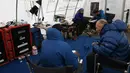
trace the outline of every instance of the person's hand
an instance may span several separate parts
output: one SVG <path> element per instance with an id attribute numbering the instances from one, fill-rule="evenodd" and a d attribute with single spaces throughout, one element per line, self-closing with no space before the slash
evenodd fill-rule
<path id="1" fill-rule="evenodd" d="M 92 33 L 91 32 L 87 32 L 88 35 L 91 36 L 92 36 Z"/>
<path id="2" fill-rule="evenodd" d="M 93 42 L 92 45 L 96 45 L 100 43 L 97 42 Z"/>
<path id="3" fill-rule="evenodd" d="M 77 51 L 73 50 L 72 52 L 77 56 L 80 57 L 80 55 Z"/>

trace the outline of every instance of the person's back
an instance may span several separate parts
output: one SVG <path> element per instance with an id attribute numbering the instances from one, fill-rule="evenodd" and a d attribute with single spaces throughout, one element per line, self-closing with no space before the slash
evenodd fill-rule
<path id="1" fill-rule="evenodd" d="M 77 31 L 77 36 L 81 35 L 86 28 L 88 23 L 90 22 L 83 16 L 84 12 L 84 9 L 82 8 L 78 10 L 75 16 L 72 21 L 75 23 L 72 25 L 76 25 Z"/>
<path id="2" fill-rule="evenodd" d="M 75 15 L 75 16 L 72 21 L 75 23 L 78 23 L 78 21 L 83 21 L 83 17 L 84 9 L 82 8 L 80 9 L 79 9 Z"/>
<path id="3" fill-rule="evenodd" d="M 61 67 L 71 65 L 73 65 L 75 71 L 76 68 L 77 70 L 78 64 L 77 56 L 72 53 L 72 49 L 68 44 L 63 41 L 63 37 L 60 31 L 54 28 L 49 28 L 47 31 L 47 40 L 44 40 L 42 43 L 42 49 L 40 62 L 40 66 L 47 67 Z"/>

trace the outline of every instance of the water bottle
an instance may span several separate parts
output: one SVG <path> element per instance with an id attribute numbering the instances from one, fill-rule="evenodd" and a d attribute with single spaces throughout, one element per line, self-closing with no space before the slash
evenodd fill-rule
<path id="1" fill-rule="evenodd" d="M 35 46 L 33 46 L 32 49 L 32 55 L 37 55 L 38 53 L 37 47 Z"/>

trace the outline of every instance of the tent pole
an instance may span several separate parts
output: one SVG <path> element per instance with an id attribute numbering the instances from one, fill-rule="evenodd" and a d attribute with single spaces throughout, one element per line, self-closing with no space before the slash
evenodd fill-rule
<path id="1" fill-rule="evenodd" d="M 54 12 L 54 18 L 55 18 L 56 13 L 59 1 L 60 0 L 57 0 L 57 1 Z M 56 19 L 54 19 L 54 20 L 55 20 Z"/>
<path id="2" fill-rule="evenodd" d="M 16 0 L 16 24 L 17 26 L 18 18 L 18 0 Z"/>
<path id="3" fill-rule="evenodd" d="M 76 5 L 73 17 L 75 16 L 76 12 L 79 2 L 79 0 L 78 0 L 76 4 Z"/>
<path id="4" fill-rule="evenodd" d="M 69 6 L 71 0 L 69 0 L 69 1 L 66 8 L 65 15 L 65 19 L 67 16 L 67 14 Z"/>
<path id="5" fill-rule="evenodd" d="M 105 0 L 105 14 L 107 11 L 107 0 Z"/>
<path id="6" fill-rule="evenodd" d="M 123 4 L 122 11 L 121 20 L 125 19 L 124 18 L 124 13 L 126 0 L 123 0 Z"/>

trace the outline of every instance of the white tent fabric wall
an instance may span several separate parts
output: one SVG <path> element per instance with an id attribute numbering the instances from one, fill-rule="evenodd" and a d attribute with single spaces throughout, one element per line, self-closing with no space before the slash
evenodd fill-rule
<path id="1" fill-rule="evenodd" d="M 66 10 L 66 8 L 68 4 L 69 3 L 68 9 L 66 14 L 67 20 L 73 19 L 71 18 L 73 17 L 76 5 L 76 4 L 78 0 L 70 0 L 70 3 L 69 2 L 69 0 L 59 0 L 59 2 L 56 10 L 56 14 L 65 14 Z M 44 4 L 42 5 L 48 6 L 44 9 L 46 9 L 44 15 L 45 13 L 46 18 L 44 19 L 49 20 L 53 21 L 51 20 L 53 20 L 52 16 L 53 17 L 56 4 L 57 0 L 55 0 L 51 2 L 51 0 L 50 1 L 49 3 L 49 0 L 44 0 Z M 80 8 L 82 8 L 84 3 L 82 3 L 86 0 L 79 0 L 79 1 L 76 11 Z M 49 18 L 48 16 L 49 14 Z M 50 20 L 50 18 L 51 18 L 51 19 Z"/>
<path id="2" fill-rule="evenodd" d="M 1 1 L 0 4 L 0 21 L 6 22 L 10 20 L 15 19 L 15 13 L 16 15 L 15 10 L 15 0 L 0 0 Z"/>
<path id="3" fill-rule="evenodd" d="M 1 1 L 0 4 L 0 10 L 1 8 L 0 15 L 0 21 L 6 22 L 12 20 L 14 20 L 16 17 L 15 18 L 16 14 L 16 9 L 15 5 L 16 7 L 15 3 L 16 5 L 16 0 L 0 0 Z M 35 18 L 33 17 L 32 16 L 29 12 L 26 12 L 31 8 L 30 3 L 30 1 L 33 1 L 31 0 L 17 0 L 19 1 L 18 10 L 18 20 L 25 19 L 23 20 L 27 21 L 32 24 L 35 22 Z M 53 19 L 55 7 L 57 0 L 43 0 L 43 11 L 45 19 L 45 21 L 51 22 L 52 20 L 53 22 Z M 108 1 L 107 8 L 111 9 L 110 10 L 106 12 L 111 13 L 115 13 L 116 15 L 115 19 L 121 19 L 122 5 L 123 0 L 106 0 Z M 76 11 L 80 8 L 84 7 L 85 11 L 84 17 L 85 16 L 90 16 L 90 3 L 93 2 L 99 2 L 100 4 L 100 5 L 99 9 L 103 9 L 104 11 L 105 4 L 105 0 L 79 0 L 80 1 L 78 5 L 78 9 L 77 7 Z M 74 12 L 74 7 L 72 7 L 76 5 L 76 2 L 77 0 L 71 0 L 69 7 L 70 6 L 69 10 L 67 10 L 67 15 L 69 21 L 73 16 Z M 65 14 L 65 9 L 64 7 L 66 6 L 67 2 L 63 4 L 63 1 L 70 1 L 68 0 L 58 0 L 60 1 L 58 5 L 56 14 Z M 126 0 L 126 8 L 124 9 L 130 9 L 130 0 Z M 63 11 L 59 11 L 59 8 L 64 8 Z M 129 24 L 130 22 L 130 16 L 129 18 Z M 53 3 L 48 3 L 51 1 Z M 50 4 L 49 6 L 47 5 Z"/>
<path id="4" fill-rule="evenodd" d="M 1 0 L 0 5 L 1 5 L 0 8 L 1 9 L 0 14 L 1 17 L 0 18 L 1 21 L 5 21 L 14 20 L 16 17 L 16 7 L 15 3 L 16 5 L 16 0 Z M 32 24 L 33 23 L 35 22 L 35 17 L 33 16 L 32 18 L 32 16 L 28 11 L 30 8 L 31 10 L 30 1 L 34 1 L 32 0 L 18 0 L 18 20 L 24 19 L 23 20 L 27 21 Z M 44 0 L 42 1 L 43 5 L 43 12 L 45 19 L 45 21 L 53 21 L 54 12 L 57 0 Z M 57 12 L 57 13 L 64 14 L 65 14 L 65 12 L 66 8 L 65 7 L 69 0 L 59 0 L 60 2 L 58 3 Z M 69 8 L 72 7 L 73 7 L 72 9 L 67 11 L 67 17 L 70 17 L 71 15 L 71 19 L 72 18 L 74 11 L 76 3 L 78 0 L 72 0 L 71 0 L 72 2 L 70 3 Z M 86 1 L 84 0 L 79 0 L 80 1 L 78 5 L 77 11 L 78 9 L 79 8 L 83 6 L 83 1 Z M 59 11 L 59 8 L 64 8 L 62 11 Z M 66 1 L 66 3 L 64 2 L 62 1 Z M 47 5 L 50 4 L 49 6 Z"/>
<path id="5" fill-rule="evenodd" d="M 122 14 L 123 0 L 118 1 L 120 0 L 106 0 L 107 2 L 107 8 L 109 8 L 109 12 L 108 10 L 107 13 L 112 13 L 116 14 L 115 19 L 113 20 L 120 19 L 121 19 L 122 15 Z M 85 12 L 84 16 L 86 16 L 90 17 L 90 8 L 91 4 L 90 6 L 91 2 L 99 2 L 99 9 L 105 10 L 105 0 L 86 0 L 85 4 L 84 5 Z M 128 1 L 129 0 L 127 0 L 127 1 Z M 130 2 L 129 1 L 129 3 L 130 3 Z M 130 7 L 130 4 L 129 5 Z"/>
<path id="6" fill-rule="evenodd" d="M 118 1 L 120 0 L 107 0 L 107 8 L 109 8 L 109 12 L 108 10 L 107 13 L 112 13 L 116 14 L 115 19 L 121 19 L 122 15 L 123 2 L 123 0 Z"/>
<path id="7" fill-rule="evenodd" d="M 88 17 L 92 17 L 90 15 L 90 10 L 91 2 L 99 2 L 99 9 L 105 10 L 105 0 L 86 0 L 84 4 L 84 10 L 85 8 L 84 16 Z"/>
<path id="8" fill-rule="evenodd" d="M 18 5 L 18 20 L 24 19 L 23 20 L 27 21 L 32 24 L 35 20 L 36 19 L 32 16 L 31 12 L 30 14 L 28 9 L 31 9 L 30 2 L 25 0 L 19 0 Z"/>
<path id="9" fill-rule="evenodd" d="M 0 21 L 5 22 L 13 20 L 16 20 L 16 0 L 0 0 L 1 1 L 0 4 L 0 10 L 1 8 L 0 15 Z M 29 23 L 33 21 L 31 18 L 31 15 L 28 15 L 28 13 L 26 11 L 25 1 L 24 3 L 25 0 L 18 0 L 18 21 L 20 21 L 22 19 L 29 22 Z M 28 0 L 26 5 L 29 5 Z"/>

